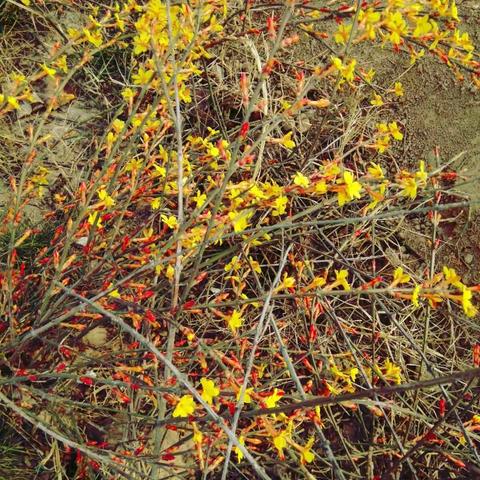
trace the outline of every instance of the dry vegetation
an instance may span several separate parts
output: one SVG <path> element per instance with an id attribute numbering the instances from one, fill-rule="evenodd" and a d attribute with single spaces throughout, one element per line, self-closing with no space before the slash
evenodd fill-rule
<path id="1" fill-rule="evenodd" d="M 480 341 L 476 301 L 480 285 L 469 284 L 443 258 L 450 241 L 444 232 L 466 222 L 472 201 L 459 188 L 465 180 L 456 169 L 464 154 L 407 160 L 404 156 L 407 128 L 396 115 L 398 102 L 413 94 L 401 82 L 404 69 L 422 74 L 418 66 L 427 59 L 442 68 L 474 98 L 480 85 L 480 63 L 469 33 L 462 30 L 462 7 L 451 0 L 383 0 L 368 2 L 192 0 L 181 2 L 153 1 L 0 0 L 3 53 L 0 64 L 0 217 L 0 478 L 78 479 L 249 478 L 278 479 L 480 479 L 479 412 Z M 369 58 L 382 47 L 396 67 L 395 73 L 376 75 Z M 420 247 L 413 245 L 407 230 L 414 224 L 422 239 Z"/>

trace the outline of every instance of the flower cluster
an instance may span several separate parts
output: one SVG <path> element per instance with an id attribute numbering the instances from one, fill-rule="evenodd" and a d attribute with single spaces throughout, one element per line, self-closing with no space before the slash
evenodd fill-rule
<path id="1" fill-rule="evenodd" d="M 469 35 L 459 29 L 457 6 L 453 0 L 389 0 L 360 6 L 315 7 L 306 2 L 285 2 L 285 19 L 296 16 L 287 29 L 275 11 L 260 24 L 268 7 L 252 8 L 253 1 L 229 13 L 226 0 L 177 2 L 125 0 L 85 8 L 84 22 L 68 28 L 46 58 L 32 65 L 30 73 L 6 76 L 0 95 L 0 114 L 7 122 L 26 122 L 27 156 L 10 178 L 11 202 L 6 202 L 2 233 L 8 248 L 0 267 L 0 296 L 6 320 L 0 320 L 0 333 L 14 365 L 25 363 L 10 347 L 40 327 L 52 349 L 40 348 L 15 375 L 24 381 L 18 403 L 33 410 L 61 394 L 72 395 L 72 412 L 94 405 L 99 418 L 128 405 L 127 417 L 138 424 L 111 458 L 120 465 L 143 460 L 149 469 L 153 458 L 172 463 L 181 441 L 162 452 L 150 440 L 149 415 L 175 425 L 167 428 L 189 431 L 193 443 L 192 452 L 206 474 L 224 463 L 227 438 L 220 426 L 209 420 L 204 407 L 231 418 L 240 407 L 249 413 L 237 424 L 238 443 L 253 452 L 294 459 L 304 471 L 317 466 L 315 427 L 324 428 L 320 407 L 303 408 L 296 403 L 311 397 L 325 398 L 410 381 L 405 361 L 386 344 L 392 335 L 380 330 L 373 299 L 383 295 L 390 304 L 406 306 L 409 314 L 427 302 L 432 309 L 448 303 L 472 318 L 478 313 L 473 299 L 480 287 L 467 285 L 451 267 L 423 278 L 379 255 L 380 211 L 406 210 L 418 198 L 429 205 L 442 175 L 421 160 L 411 171 L 383 161 L 405 137 L 405 124 L 384 114 L 389 104 L 408 94 L 398 80 L 379 90 L 373 81 L 375 73 L 347 54 L 358 42 L 378 42 L 409 53 L 413 63 L 428 51 L 437 56 L 459 76 L 466 70 L 478 84 L 478 66 Z M 74 187 L 55 180 L 50 154 L 51 135 L 43 130 L 53 111 L 69 106 L 86 64 L 92 77 L 104 60 L 115 57 L 115 48 L 128 58 L 126 71 L 111 78 L 110 108 L 104 110 L 102 127 L 83 148 L 89 155 Z M 318 115 L 343 106 L 335 94 L 356 94 L 367 117 L 364 130 L 343 141 L 343 126 L 324 125 L 328 146 L 316 157 L 300 163 L 308 137 L 292 126 L 304 113 Z M 327 41 L 333 55 L 321 65 L 287 61 L 290 46 L 302 40 L 304 34 Z M 252 72 L 233 72 L 221 67 L 223 50 L 243 37 L 256 64 Z M 42 120 L 22 120 L 23 110 L 42 101 Z M 316 31 L 324 16 L 338 20 L 334 33 Z M 181 380 L 157 364 L 166 356 L 182 373 Z M 105 449 L 89 437 L 83 416 L 77 414 L 87 446 Z M 27 209 L 41 209 L 42 220 L 32 228 Z M 365 337 L 372 350 L 348 347 Z M 44 2 L 20 1 L 29 8 L 44 8 Z M 40 390 L 39 375 L 45 375 L 48 395 Z M 245 455 L 238 445 L 232 450 L 240 463 Z M 340 408 L 359 412 L 357 404 L 344 403 Z M 253 42 L 260 37 L 268 48 L 258 49 Z M 474 364 L 480 363 L 478 346 L 474 346 Z M 380 407 L 368 406 L 377 417 L 382 415 Z M 66 414 L 63 405 L 51 418 Z M 468 427 L 478 427 L 478 419 L 472 418 Z M 272 83 L 287 78 L 278 90 Z M 37 95 L 46 85 L 49 94 Z"/>

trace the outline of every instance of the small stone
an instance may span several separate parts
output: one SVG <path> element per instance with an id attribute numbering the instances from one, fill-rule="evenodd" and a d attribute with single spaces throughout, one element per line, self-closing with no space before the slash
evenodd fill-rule
<path id="1" fill-rule="evenodd" d="M 85 247 L 87 245 L 88 241 L 88 237 L 84 236 L 85 237 L 79 237 L 79 238 L 75 240 L 75 244 L 79 246 L 80 247 Z"/>
<path id="2" fill-rule="evenodd" d="M 465 255 L 464 259 L 467 264 L 471 264 L 473 262 L 474 258 L 474 256 L 470 253 L 469 253 Z"/>
<path id="3" fill-rule="evenodd" d="M 27 102 L 22 102 L 20 103 L 20 107 L 17 111 L 17 117 L 20 118 L 26 117 L 32 113 L 32 109 L 31 105 Z"/>
<path id="4" fill-rule="evenodd" d="M 105 344 L 107 340 L 107 330 L 102 327 L 95 327 L 82 338 L 84 343 L 93 347 L 99 347 Z"/>

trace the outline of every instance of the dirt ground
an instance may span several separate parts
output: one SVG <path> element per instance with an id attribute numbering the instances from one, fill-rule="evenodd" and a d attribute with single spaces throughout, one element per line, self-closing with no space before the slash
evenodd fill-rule
<path id="1" fill-rule="evenodd" d="M 408 56 L 394 54 L 376 46 L 366 51 L 362 48 L 360 54 L 372 68 L 376 70 L 379 83 L 401 81 L 405 90 L 405 95 L 387 114 L 402 124 L 405 135 L 399 158 L 399 164 L 412 167 L 422 159 L 433 169 L 450 161 L 450 168 L 459 174 L 454 190 L 458 195 L 449 196 L 448 200 L 454 202 L 472 200 L 471 209 L 448 211 L 438 229 L 438 238 L 443 241 L 437 252 L 437 266 L 448 265 L 456 269 L 467 282 L 480 283 L 480 190 L 479 186 L 480 156 L 480 94 L 466 83 L 459 83 L 446 66 L 433 59 L 427 58 L 410 67 Z M 408 251 L 420 258 L 429 257 L 431 251 L 432 223 L 417 219 L 408 219 L 401 231 L 401 239 Z M 468 31 L 475 45 L 480 45 L 480 3 L 476 0 L 458 2 L 464 30 Z"/>
<path id="2" fill-rule="evenodd" d="M 453 221 L 440 224 L 439 236 L 445 242 L 439 252 L 439 260 L 457 269 L 468 282 L 480 283 L 480 190 L 478 186 L 478 174 L 480 166 L 480 96 L 452 79 L 444 69 L 440 69 L 431 62 L 426 62 L 417 68 L 425 72 L 420 76 L 413 68 L 402 79 L 405 89 L 409 93 L 406 100 L 401 104 L 399 114 L 405 124 L 406 136 L 404 155 L 409 163 L 424 159 L 435 169 L 437 161 L 440 165 L 455 159 L 450 166 L 460 175 L 456 183 L 457 198 L 452 197 L 452 201 L 472 200 L 471 210 L 448 212 L 445 217 L 454 217 Z M 416 236 L 424 238 L 420 242 L 426 242 L 421 230 Z M 419 242 L 417 237 L 406 241 Z"/>

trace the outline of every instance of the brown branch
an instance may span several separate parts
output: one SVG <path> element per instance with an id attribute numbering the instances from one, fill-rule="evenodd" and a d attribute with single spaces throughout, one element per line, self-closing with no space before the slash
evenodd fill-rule
<path id="1" fill-rule="evenodd" d="M 285 413 L 300 409 L 313 408 L 319 406 L 330 406 L 353 401 L 367 399 L 373 399 L 377 396 L 385 396 L 437 386 L 455 383 L 460 380 L 467 380 L 475 378 L 480 378 L 480 368 L 476 368 L 464 371 L 458 371 L 446 376 L 438 377 L 422 381 L 390 386 L 375 388 L 367 390 L 330 397 L 317 396 L 301 402 L 295 402 L 272 408 L 264 408 L 256 409 L 246 412 L 242 412 L 240 418 L 251 418 L 266 415 Z M 174 424 L 184 422 L 186 418 L 170 418 L 163 421 L 162 424 Z M 211 417 L 190 417 L 189 421 L 204 422 L 211 421 Z M 228 414 L 219 415 L 226 420 L 231 420 L 232 416 Z"/>

